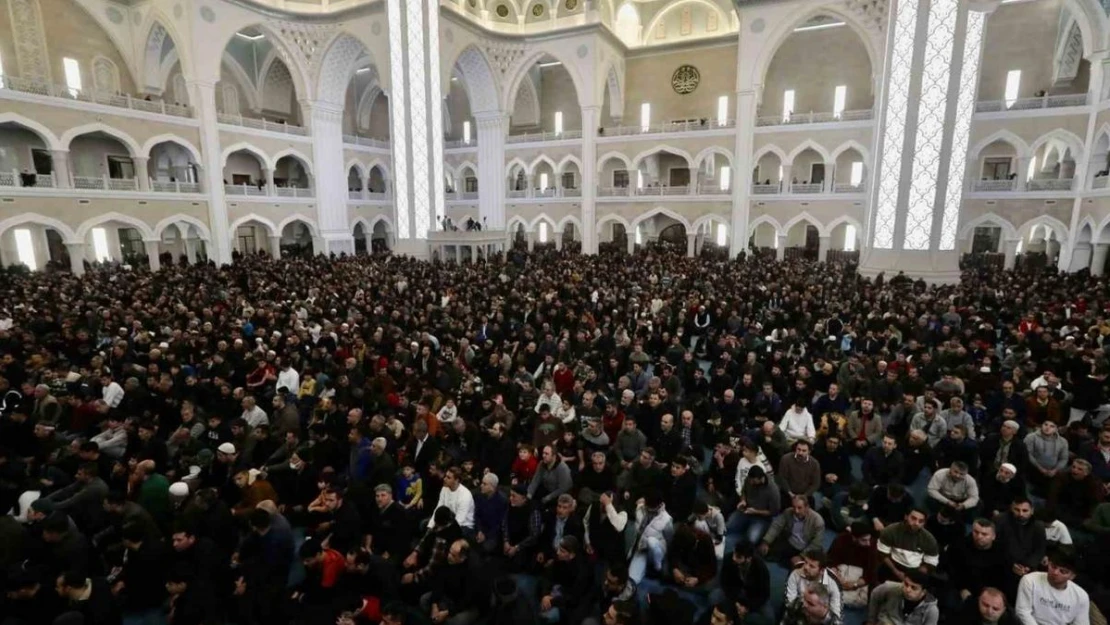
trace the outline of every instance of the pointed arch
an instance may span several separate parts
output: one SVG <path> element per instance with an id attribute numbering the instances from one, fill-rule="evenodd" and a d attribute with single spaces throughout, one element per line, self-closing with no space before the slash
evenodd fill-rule
<path id="1" fill-rule="evenodd" d="M 554 175 L 557 171 L 557 164 L 549 157 L 544 154 L 540 154 L 529 164 L 527 172 L 529 175 L 533 175 L 537 166 L 542 163 L 548 164 Z"/>
<path id="2" fill-rule="evenodd" d="M 515 166 L 519 166 L 526 176 L 531 176 L 531 171 L 526 163 L 518 156 L 512 159 L 506 166 L 504 174 L 507 177 L 513 175 Z"/>
<path id="3" fill-rule="evenodd" d="M 177 50 L 177 40 L 165 23 L 160 17 L 152 17 L 146 31 L 146 36 L 143 49 L 143 57 L 142 80 L 138 86 L 140 91 L 157 95 L 162 93 L 165 83 L 165 69 L 162 62 L 162 52 L 167 39 Z M 183 73 L 185 72 L 184 61 L 182 59 Z"/>
<path id="4" fill-rule="evenodd" d="M 607 71 L 599 75 L 605 81 L 597 86 L 598 89 L 599 101 L 604 101 L 604 92 L 608 92 L 610 104 L 609 109 L 609 113 L 610 117 L 618 119 L 623 117 L 624 107 L 624 89 L 622 77 L 618 71 L 618 59 L 615 58 L 609 65 Z"/>
<path id="5" fill-rule="evenodd" d="M 476 116 L 481 113 L 489 113 L 500 110 L 507 110 L 500 107 L 499 85 L 491 64 L 482 51 L 475 45 L 469 45 L 461 51 L 452 64 L 442 67 L 447 72 L 441 83 L 448 86 L 451 72 L 457 67 L 464 83 L 472 115 Z"/>
<path id="6" fill-rule="evenodd" d="M 968 153 L 969 160 L 978 161 L 983 150 L 997 141 L 1001 141 L 1014 147 L 1017 158 L 1027 158 L 1033 154 L 1028 144 L 1020 137 L 1011 131 L 1003 129 L 995 132 L 979 141 L 971 147 Z"/>
<path id="7" fill-rule="evenodd" d="M 833 164 L 838 160 L 841 155 L 849 150 L 853 150 L 857 151 L 865 162 L 870 162 L 870 152 L 864 145 L 853 139 L 850 139 L 836 147 L 831 154 Z"/>
<path id="8" fill-rule="evenodd" d="M 826 235 L 830 237 L 837 227 L 845 224 L 853 226 L 856 231 L 857 240 L 862 241 L 866 240 L 864 236 L 864 230 L 862 225 L 858 220 L 851 216 L 847 215 L 841 215 L 829 223 L 826 227 Z"/>
<path id="9" fill-rule="evenodd" d="M 557 230 L 557 221 L 545 213 L 540 213 L 526 226 L 526 230 L 530 232 L 534 232 L 538 233 L 538 226 L 540 222 L 547 222 L 551 228 L 551 232 L 549 234 L 553 236 L 555 231 Z"/>
<path id="10" fill-rule="evenodd" d="M 297 99 L 312 99 L 314 94 L 311 88 L 314 83 L 309 77 L 309 68 L 303 66 L 300 61 L 303 57 L 300 51 L 289 45 L 286 38 L 281 33 L 274 30 L 268 22 L 254 22 L 252 23 L 243 23 L 230 31 L 221 43 L 220 49 L 224 52 L 221 62 L 226 62 L 230 55 L 226 54 L 228 45 L 236 33 L 248 28 L 256 29 L 266 35 L 266 39 L 272 44 L 273 48 L 261 67 L 263 71 L 259 73 L 259 83 L 257 87 L 257 93 L 261 94 L 275 56 L 279 56 L 289 73 L 293 83 L 294 94 Z M 256 103 L 261 104 L 260 100 Z"/>
<path id="11" fill-rule="evenodd" d="M 522 81 L 532 67 L 544 57 L 549 56 L 562 63 L 562 67 L 570 76 L 576 92 L 576 101 L 579 105 L 583 105 L 583 99 L 588 92 L 576 65 L 571 57 L 557 45 L 548 44 L 538 47 L 516 64 L 514 68 L 509 72 L 510 79 L 504 83 L 507 87 L 502 95 L 501 110 L 511 110 Z"/>
<path id="12" fill-rule="evenodd" d="M 698 232 L 704 224 L 718 224 L 725 225 L 726 227 L 730 226 L 729 218 L 723 215 L 716 213 L 708 213 L 708 214 L 701 216 L 692 223 L 690 232 Z"/>
<path id="13" fill-rule="evenodd" d="M 372 232 L 372 228 L 368 219 L 363 216 L 356 216 L 351 222 L 349 227 L 352 235 L 353 236 L 358 228 L 358 226 L 362 226 L 363 232 L 365 236 L 369 237 Z"/>
<path id="14" fill-rule="evenodd" d="M 451 174 L 457 179 L 462 177 L 464 170 L 469 169 L 476 177 L 477 173 L 477 166 L 468 159 L 457 164 Z M 506 177 L 508 174 L 508 170 L 506 170 Z"/>
<path id="15" fill-rule="evenodd" d="M 364 116 L 364 111 L 368 128 L 372 113 L 374 104 L 379 96 L 385 94 L 376 78 L 375 77 L 367 84 L 360 97 L 356 107 L 355 118 L 356 127 L 362 127 L 360 123 Z"/>
<path id="16" fill-rule="evenodd" d="M 789 162 L 785 151 L 773 144 L 769 144 L 761 147 L 754 155 L 752 162 L 758 165 L 762 158 L 769 154 L 774 154 L 779 158 L 780 164 L 785 165 Z"/>
<path id="17" fill-rule="evenodd" d="M 785 223 L 782 230 L 782 234 L 788 234 L 793 227 L 803 222 L 813 226 L 818 230 L 819 236 L 828 236 L 828 233 L 820 221 L 806 211 L 802 211 Z"/>
<path id="18" fill-rule="evenodd" d="M 392 219 L 386 214 L 380 213 L 369 220 L 370 228 L 368 234 L 372 233 L 379 223 L 383 223 L 386 225 L 388 233 L 392 233 L 396 232 Z"/>
<path id="19" fill-rule="evenodd" d="M 541 124 L 541 117 L 540 98 L 535 83 L 529 75 L 521 84 L 521 88 L 513 102 L 513 106 L 509 111 L 514 126 L 535 126 Z M 518 104 L 522 105 L 526 109 L 518 114 Z"/>
<path id="20" fill-rule="evenodd" d="M 600 231 L 603 226 L 609 223 L 618 223 L 624 226 L 626 232 L 631 233 L 633 229 L 630 223 L 622 216 L 616 213 L 609 213 L 598 219 L 595 225 L 595 232 Z"/>
<path id="21" fill-rule="evenodd" d="M 68 143 L 61 142 L 57 136 L 48 128 L 39 122 L 12 112 L 0 112 L 0 124 L 5 123 L 11 123 L 20 125 L 39 136 L 48 149 L 55 151 L 68 149 Z"/>
<path id="22" fill-rule="evenodd" d="M 831 3 L 824 4 L 789 14 L 789 18 L 780 23 L 766 39 L 752 67 L 752 83 L 759 85 L 765 84 L 768 70 L 773 59 L 788 37 L 793 34 L 796 28 L 813 18 L 822 15 L 829 15 L 846 23 L 859 38 L 863 44 L 869 57 L 872 76 L 879 72 L 883 66 L 883 56 L 879 53 L 882 43 L 869 27 L 863 23 L 855 12 Z"/>
<path id="23" fill-rule="evenodd" d="M 1098 224 L 1095 230 L 1094 242 L 1099 243 L 1110 243 L 1110 215 L 1106 215 Z"/>
<path id="24" fill-rule="evenodd" d="M 520 215 L 516 215 L 510 218 L 506 224 L 506 230 L 511 236 L 516 234 L 517 226 L 522 226 L 526 233 L 530 231 L 527 223 Z"/>
<path id="25" fill-rule="evenodd" d="M 1032 231 L 1036 226 L 1043 225 L 1055 232 L 1057 239 L 1061 242 L 1066 242 L 1069 237 L 1069 230 L 1066 224 L 1054 217 L 1047 215 L 1040 215 L 1023 223 L 1018 229 L 1020 239 L 1028 239 Z"/>
<path id="26" fill-rule="evenodd" d="M 0 235 L 2 235 L 10 229 L 25 225 L 37 225 L 54 229 L 62 235 L 64 243 L 74 243 L 82 241 L 70 226 L 54 218 L 45 216 L 35 213 L 23 213 L 5 219 L 0 222 Z"/>
<path id="27" fill-rule="evenodd" d="M 597 171 L 600 172 L 607 161 L 614 158 L 620 161 L 625 165 L 625 169 L 631 171 L 635 169 L 632 161 L 623 153 L 615 151 L 609 151 L 597 159 Z"/>
<path id="28" fill-rule="evenodd" d="M 368 48 L 357 38 L 348 32 L 342 32 L 330 42 L 320 60 L 318 81 L 315 86 L 315 95 L 318 100 L 339 107 L 343 106 L 347 88 L 354 73 L 367 60 L 376 66 Z"/>
<path id="29" fill-rule="evenodd" d="M 731 152 L 725 148 L 718 146 L 711 146 L 706 148 L 705 148 L 695 156 L 693 168 L 695 170 L 700 170 L 703 160 L 714 155 L 719 155 L 724 157 L 728 162 L 729 167 L 732 167 L 733 159 Z"/>
<path id="30" fill-rule="evenodd" d="M 568 154 L 560 160 L 555 169 L 555 175 L 560 176 L 565 172 L 568 165 L 572 163 L 577 166 L 580 174 L 584 171 L 581 160 L 575 154 Z"/>
<path id="31" fill-rule="evenodd" d="M 749 227 L 748 237 L 753 236 L 760 225 L 767 224 L 773 228 L 776 236 L 780 236 L 785 235 L 786 231 L 779 222 L 769 215 L 764 214 L 751 221 Z"/>
<path id="32" fill-rule="evenodd" d="M 94 228 L 110 222 L 117 222 L 129 225 L 140 232 L 144 241 L 158 240 L 159 238 L 147 223 L 133 216 L 124 214 L 117 212 L 109 212 L 91 218 L 82 223 L 77 229 L 76 234 L 76 239 L 82 242 L 86 241 L 90 231 Z"/>
<path id="33" fill-rule="evenodd" d="M 59 142 L 63 147 L 64 150 L 69 150 L 73 140 L 82 135 L 97 132 L 102 132 L 111 136 L 121 142 L 128 148 L 131 156 L 135 157 L 143 155 L 141 147 L 130 135 L 123 131 L 116 128 L 100 122 L 92 122 L 68 130 L 59 138 Z"/>
<path id="34" fill-rule="evenodd" d="M 662 151 L 666 151 L 686 159 L 689 169 L 693 170 L 693 158 L 687 151 L 677 148 L 672 147 L 666 144 L 659 144 L 641 152 L 632 159 L 633 169 L 638 169 L 643 159 L 647 157 Z"/>
<path id="35" fill-rule="evenodd" d="M 1093 243 L 1097 232 L 1095 223 L 1093 219 L 1090 215 L 1086 215 L 1077 226 L 1076 231 L 1076 243 L 1080 243 L 1084 242 L 1089 243 Z M 1085 230 L 1090 233 L 1090 237 L 1085 241 L 1083 241 L 1084 232 Z"/>
<path id="36" fill-rule="evenodd" d="M 176 144 L 186 149 L 194 159 L 194 163 L 202 163 L 200 152 L 191 142 L 175 134 L 169 133 L 164 133 L 148 139 L 143 145 L 139 155 L 149 157 L 151 156 L 151 150 L 160 143 L 168 142 Z"/>
<path id="37" fill-rule="evenodd" d="M 633 230 L 639 225 L 645 221 L 658 215 L 662 215 L 673 219 L 683 225 L 687 233 L 692 231 L 690 223 L 685 217 L 671 209 L 663 206 L 656 206 L 650 210 L 637 216 L 631 223 L 631 230 Z"/>
<path id="38" fill-rule="evenodd" d="M 580 237 L 583 230 L 580 219 L 575 215 L 571 214 L 566 216 L 556 224 L 556 232 L 565 232 L 566 224 L 573 224 L 578 232 Z"/>
<path id="39" fill-rule="evenodd" d="M 393 179 L 392 178 L 391 170 L 389 164 L 385 159 L 379 158 L 375 158 L 368 163 L 366 167 L 366 172 L 368 176 L 373 168 L 379 168 L 383 173 L 387 180 Z"/>
<path id="40" fill-rule="evenodd" d="M 211 233 L 207 225 L 195 217 L 184 214 L 177 214 L 165 218 L 159 222 L 153 229 L 154 236 L 160 240 L 166 228 L 182 223 L 186 223 L 195 227 L 202 240 L 207 241 L 212 241 Z"/>
<path id="41" fill-rule="evenodd" d="M 250 213 L 232 222 L 229 226 L 228 231 L 233 239 L 236 235 L 238 228 L 252 221 L 257 223 L 267 228 L 270 236 L 280 236 L 281 232 L 273 222 L 266 218 L 254 213 Z"/>
<path id="42" fill-rule="evenodd" d="M 787 155 L 787 159 L 783 164 L 793 165 L 797 156 L 809 149 L 811 149 L 818 153 L 824 160 L 824 162 L 832 162 L 830 153 L 822 146 L 811 139 L 806 139 L 796 147 Z"/>
<path id="43" fill-rule="evenodd" d="M 298 212 L 285 217 L 282 221 L 277 224 L 277 232 L 279 236 L 283 233 L 286 226 L 296 221 L 301 221 L 307 225 L 313 237 L 319 237 L 319 229 L 314 219 Z"/>
<path id="44" fill-rule="evenodd" d="M 348 177 L 351 169 L 355 168 L 358 172 L 360 180 L 366 181 L 365 180 L 369 174 L 369 168 L 355 158 L 352 158 L 346 162 L 344 169 Z"/>
<path id="45" fill-rule="evenodd" d="M 307 174 L 314 176 L 313 164 L 311 160 L 301 152 L 295 148 L 291 147 L 287 147 L 275 154 L 269 164 L 269 168 L 272 170 L 276 169 L 277 162 L 288 155 L 301 162 Z"/>
<path id="46" fill-rule="evenodd" d="M 231 76 L 238 84 L 238 92 L 243 95 L 247 100 L 246 104 L 249 109 L 257 111 L 261 109 L 258 90 L 253 80 L 235 58 L 225 50 L 221 60 L 221 68 L 227 68 Z"/>
<path id="47" fill-rule="evenodd" d="M 1058 128 L 1050 131 L 1040 136 L 1030 144 L 1030 154 L 1035 155 L 1042 146 L 1051 141 L 1059 141 L 1071 149 L 1073 160 L 1079 163 L 1084 157 L 1085 153 L 1083 140 L 1069 130 Z M 1063 151 L 1060 155 L 1061 161 L 1063 157 Z"/>
<path id="48" fill-rule="evenodd" d="M 265 168 L 270 168 L 270 160 L 263 150 L 247 142 L 240 142 L 229 146 L 224 149 L 221 155 L 221 166 L 226 166 L 229 156 L 233 153 L 240 151 L 245 151 L 251 154 L 259 160 L 260 167 Z"/>

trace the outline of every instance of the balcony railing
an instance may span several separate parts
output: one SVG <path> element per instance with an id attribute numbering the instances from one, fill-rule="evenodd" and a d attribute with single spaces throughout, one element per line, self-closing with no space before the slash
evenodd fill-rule
<path id="1" fill-rule="evenodd" d="M 386 201 L 391 199 L 391 193 L 387 192 L 378 192 L 368 191 L 366 194 L 366 200 L 371 201 Z"/>
<path id="2" fill-rule="evenodd" d="M 528 197 L 528 190 L 507 190 L 507 197 L 511 199 L 524 198 Z"/>
<path id="3" fill-rule="evenodd" d="M 793 194 L 818 194 L 822 192 L 824 188 L 824 185 L 820 183 L 792 183 L 790 186 L 790 192 Z"/>
<path id="4" fill-rule="evenodd" d="M 976 103 L 976 112 L 982 113 L 1059 108 L 1066 107 L 1085 106 L 1088 102 L 1088 97 L 1086 93 L 1026 98 L 1021 98 L 1013 100 L 1003 100 L 981 101 Z"/>
<path id="5" fill-rule="evenodd" d="M 45 174 L 23 173 L 14 170 L 0 173 L 0 187 L 45 188 L 54 188 L 54 179 L 52 174 Z"/>
<path id="6" fill-rule="evenodd" d="M 155 180 L 151 182 L 151 191 L 163 193 L 200 193 L 200 185 L 197 183 L 174 181 L 161 181 Z"/>
<path id="7" fill-rule="evenodd" d="M 99 92 L 88 89 L 77 90 L 64 86 L 16 77 L 4 76 L 0 82 L 0 88 L 18 92 L 54 97 L 77 101 L 179 117 L 192 117 L 191 107 L 144 100 L 127 95 Z"/>
<path id="8" fill-rule="evenodd" d="M 1007 192 L 1014 191 L 1016 184 L 1016 180 L 1010 179 L 1005 179 L 1001 180 L 979 180 L 975 182 L 975 191 L 980 192 Z"/>
<path id="9" fill-rule="evenodd" d="M 536 142 L 580 139 L 583 133 L 579 130 L 572 130 L 559 133 L 551 132 L 541 132 L 510 135 L 506 138 L 506 143 L 510 144 L 532 142 Z"/>
<path id="10" fill-rule="evenodd" d="M 389 139 L 383 139 L 357 136 L 355 135 L 343 135 L 343 142 L 346 144 L 351 144 L 370 147 L 389 149 L 391 145 Z"/>
<path id="11" fill-rule="evenodd" d="M 473 201 L 478 199 L 478 192 L 451 192 L 449 191 L 444 193 L 447 201 Z"/>
<path id="12" fill-rule="evenodd" d="M 581 189 L 575 188 L 562 188 L 561 191 L 563 197 L 581 197 Z"/>
<path id="13" fill-rule="evenodd" d="M 1106 176 L 1098 176 L 1092 179 L 1092 189 L 1102 189 L 1107 187 L 1108 180 L 1110 182 L 1110 177 Z"/>
<path id="14" fill-rule="evenodd" d="M 834 193 L 854 194 L 863 193 L 865 189 L 864 184 L 836 183 L 834 185 Z"/>
<path id="15" fill-rule="evenodd" d="M 1027 187 L 1029 191 L 1068 191 L 1072 190 L 1074 179 L 1032 179 L 1027 182 Z"/>
<path id="16" fill-rule="evenodd" d="M 697 188 L 697 195 L 729 195 L 731 191 L 730 187 L 722 187 L 721 185 L 712 183 L 700 183 Z"/>
<path id="17" fill-rule="evenodd" d="M 268 195 L 267 191 L 265 187 L 260 188 L 256 185 L 247 185 L 225 185 L 224 187 L 225 195 L 252 196 L 264 196 Z"/>
<path id="18" fill-rule="evenodd" d="M 299 198 L 310 198 L 315 196 L 314 189 L 309 188 L 287 187 L 278 187 L 274 189 L 276 197 Z"/>
<path id="19" fill-rule="evenodd" d="M 874 111 L 870 109 L 844 111 L 838 114 L 833 112 L 821 113 L 794 113 L 789 116 L 778 115 L 760 116 L 756 118 L 756 126 L 764 127 L 769 126 L 792 125 L 861 121 L 872 120 Z"/>
<path id="20" fill-rule="evenodd" d="M 632 190 L 628 187 L 599 187 L 597 191 L 597 197 L 612 197 L 629 196 Z"/>
<path id="21" fill-rule="evenodd" d="M 692 132 L 734 127 L 734 120 L 728 120 L 722 123 L 718 120 L 707 120 L 668 122 L 644 126 L 640 125 L 607 127 L 600 129 L 598 134 L 603 137 L 612 136 L 625 136 L 647 134 Z"/>
<path id="22" fill-rule="evenodd" d="M 260 130 L 302 136 L 307 136 L 308 132 L 305 127 L 281 122 L 273 122 L 265 120 L 221 113 L 217 115 L 219 123 L 238 126 Z"/>
<path id="23" fill-rule="evenodd" d="M 456 148 L 475 147 L 477 144 L 476 138 L 473 138 L 468 141 L 460 140 L 455 140 L 445 141 L 445 148 Z"/>
<path id="24" fill-rule="evenodd" d="M 99 190 L 122 191 L 138 191 L 138 180 L 133 178 L 123 179 L 119 179 L 104 177 L 78 176 L 73 176 L 73 188 L 81 190 Z"/>
<path id="25" fill-rule="evenodd" d="M 752 184 L 752 195 L 769 195 L 778 194 L 780 191 L 780 183 L 773 183 L 769 184 Z"/>

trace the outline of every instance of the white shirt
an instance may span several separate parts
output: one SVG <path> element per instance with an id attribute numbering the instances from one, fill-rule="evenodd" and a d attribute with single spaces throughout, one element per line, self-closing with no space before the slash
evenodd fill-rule
<path id="1" fill-rule="evenodd" d="M 107 403 L 110 408 L 117 408 L 124 397 L 125 391 L 117 382 L 113 381 L 102 389 L 102 399 Z"/>
<path id="2" fill-rule="evenodd" d="M 1089 616 L 1090 604 L 1087 592 L 1073 582 L 1068 582 L 1066 589 L 1058 590 L 1052 587 L 1047 580 L 1047 572 L 1033 572 L 1022 577 L 1018 590 L 1015 613 L 1021 625 L 1089 625 Z"/>
<path id="3" fill-rule="evenodd" d="M 257 406 L 248 411 L 246 409 L 241 416 L 248 424 L 252 428 L 258 427 L 260 425 L 269 425 L 267 414 L 262 409 Z"/>
<path id="4" fill-rule="evenodd" d="M 780 428 L 783 432 L 788 440 L 796 440 L 803 439 L 813 442 L 816 437 L 816 432 L 812 416 L 808 410 L 804 408 L 799 414 L 793 407 L 785 413 L 780 423 Z"/>
<path id="5" fill-rule="evenodd" d="M 1072 545 L 1073 543 L 1069 530 L 1064 523 L 1058 519 L 1045 527 L 1045 535 L 1047 541 L 1057 543 L 1063 545 Z"/>
<path id="6" fill-rule="evenodd" d="M 474 525 L 475 502 L 471 493 L 466 487 L 460 485 L 453 491 L 445 487 L 441 489 L 439 498 L 436 508 L 442 506 L 446 507 L 454 513 L 456 521 L 463 527 L 473 529 Z M 434 527 L 434 518 L 429 520 L 428 528 Z"/>
<path id="7" fill-rule="evenodd" d="M 300 387 L 299 373 L 291 367 L 288 369 L 281 369 L 277 375 L 276 388 L 286 387 L 291 393 L 297 393 Z"/>
<path id="8" fill-rule="evenodd" d="M 819 583 L 829 591 L 829 610 L 838 617 L 842 617 L 842 597 L 839 583 L 829 574 L 828 569 L 822 569 L 819 579 L 812 582 L 802 576 L 800 566 L 791 572 L 786 583 L 786 604 L 788 605 L 795 599 L 804 595 L 804 591 L 812 583 Z"/>

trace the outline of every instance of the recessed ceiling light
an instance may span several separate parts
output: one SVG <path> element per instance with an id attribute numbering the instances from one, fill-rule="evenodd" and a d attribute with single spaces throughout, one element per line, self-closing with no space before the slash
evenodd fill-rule
<path id="1" fill-rule="evenodd" d="M 845 22 L 831 22 L 829 23 L 824 23 L 806 26 L 802 26 L 795 28 L 794 32 L 803 32 L 820 30 L 838 27 L 847 25 Z"/>
<path id="2" fill-rule="evenodd" d="M 563 62 L 559 61 L 553 61 L 551 62 L 543 62 L 536 64 L 541 68 L 545 68 L 557 66 L 561 66 Z"/>
<path id="3" fill-rule="evenodd" d="M 252 41 L 260 40 L 265 38 L 265 34 L 261 33 L 256 35 L 249 35 L 242 32 L 237 32 L 236 35 L 237 36 L 247 40 Z"/>

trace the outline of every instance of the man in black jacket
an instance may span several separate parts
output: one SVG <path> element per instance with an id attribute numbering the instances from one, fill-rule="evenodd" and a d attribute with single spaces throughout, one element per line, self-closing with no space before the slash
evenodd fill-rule
<path id="1" fill-rule="evenodd" d="M 670 462 L 669 475 L 665 483 L 664 500 L 667 510 L 673 518 L 682 520 L 686 519 L 692 514 L 697 495 L 697 480 L 690 468 L 688 458 L 679 455 Z"/>
<path id="2" fill-rule="evenodd" d="M 220 622 L 221 614 L 219 602 L 210 585 L 200 584 L 196 575 L 187 565 L 181 564 L 171 568 L 166 580 L 165 588 L 170 597 L 168 617 L 168 625 L 208 625 Z"/>
<path id="3" fill-rule="evenodd" d="M 446 555 L 445 566 L 437 568 L 430 581 L 431 591 L 422 596 L 420 602 L 421 606 L 434 622 L 449 625 L 471 625 L 481 616 L 481 608 L 489 602 L 488 585 L 477 554 L 472 553 L 468 542 L 462 538 L 457 538 L 450 546 Z"/>
<path id="4" fill-rule="evenodd" d="M 375 489 L 375 500 L 376 506 L 375 513 L 371 519 L 372 550 L 375 554 L 395 561 L 403 555 L 409 553 L 412 539 L 411 522 L 402 507 L 394 502 L 392 488 L 387 484 L 379 484 Z"/>
<path id="5" fill-rule="evenodd" d="M 592 566 L 581 553 L 581 543 L 579 539 L 567 534 L 561 540 L 556 550 L 554 562 L 547 569 L 540 583 L 540 616 L 543 621 L 549 623 L 557 623 L 562 620 L 564 611 L 575 609 L 587 603 L 592 589 Z"/>
<path id="6" fill-rule="evenodd" d="M 63 612 L 76 612 L 82 615 L 84 625 L 120 625 L 121 618 L 108 582 L 102 578 L 87 578 L 83 572 L 69 572 L 57 578 L 56 588 L 65 605 Z"/>
<path id="7" fill-rule="evenodd" d="M 580 541 L 584 541 L 584 527 L 580 519 L 575 515 L 576 503 L 573 497 L 568 494 L 563 494 L 558 498 L 555 511 L 544 516 L 542 532 L 539 539 L 536 563 L 542 566 L 547 566 L 556 559 L 558 549 L 562 538 L 573 536 Z"/>
<path id="8" fill-rule="evenodd" d="M 974 520 L 970 536 L 949 546 L 941 559 L 942 568 L 946 571 L 949 577 L 951 589 L 958 594 L 961 601 L 977 595 L 986 587 L 1001 587 L 1005 580 L 1005 574 L 1008 564 L 1007 557 L 998 543 L 995 524 L 988 519 L 982 518 Z"/>
<path id="9" fill-rule="evenodd" d="M 714 604 L 724 599 L 736 604 L 741 616 L 764 611 L 764 607 L 770 607 L 770 575 L 766 564 L 755 554 L 754 545 L 741 541 L 736 546 L 730 560 L 724 563 L 720 576 L 720 588 L 711 593 L 709 601 Z"/>
<path id="10" fill-rule="evenodd" d="M 122 543 L 126 551 L 122 570 L 112 589 L 116 595 L 123 595 L 123 615 L 130 620 L 147 621 L 161 615 L 162 603 L 165 597 L 165 577 L 168 552 L 164 543 L 159 539 L 152 539 L 147 536 L 145 528 L 137 523 L 123 527 Z"/>

